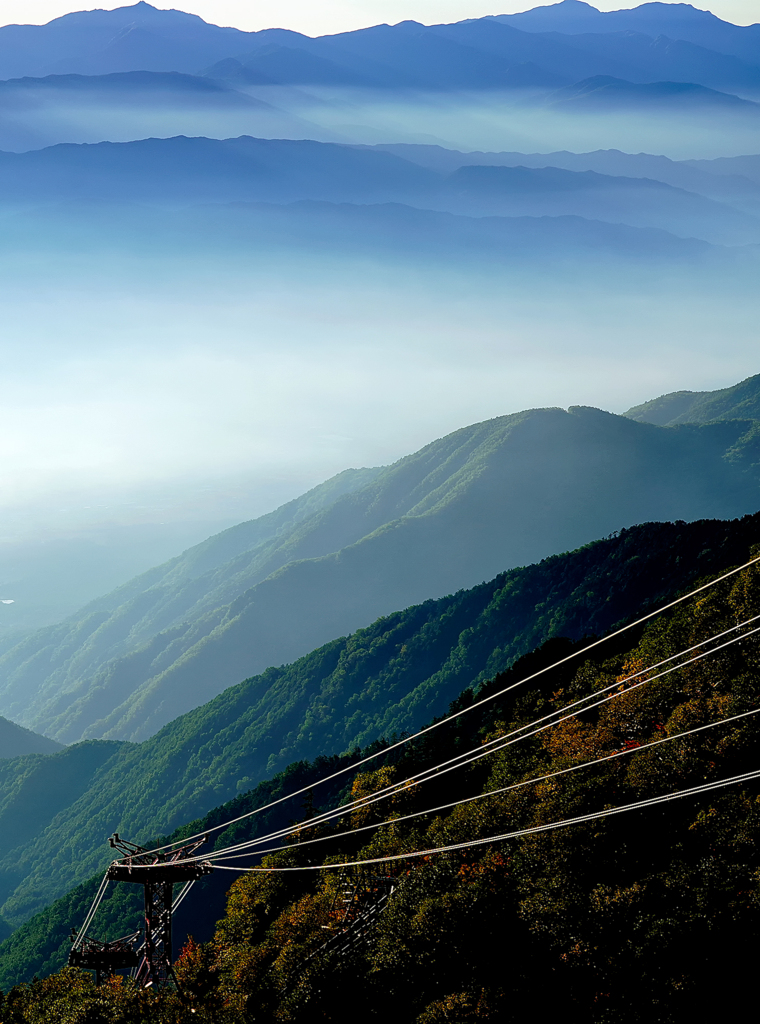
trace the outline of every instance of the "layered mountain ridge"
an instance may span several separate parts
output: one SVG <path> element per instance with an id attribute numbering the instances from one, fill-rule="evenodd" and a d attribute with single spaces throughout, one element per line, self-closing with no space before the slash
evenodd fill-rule
<path id="1" fill-rule="evenodd" d="M 745 561 L 760 539 L 760 520 L 757 514 L 732 522 L 650 523 L 524 568 L 511 570 L 478 587 L 387 615 L 350 636 L 333 641 L 284 667 L 272 668 L 225 690 L 210 702 L 174 720 L 149 739 L 137 744 L 92 740 L 75 744 L 58 754 L 0 761 L 0 917 L 13 928 L 70 888 L 104 867 L 112 857 L 104 838 L 116 831 L 140 843 L 170 832 L 299 760 L 344 752 L 418 727 L 443 712 L 462 690 L 478 686 L 551 637 L 599 635 L 667 601 L 697 578 Z"/>
<path id="2" fill-rule="evenodd" d="M 468 230 L 483 233 L 483 247 L 495 227 L 484 218 L 510 218 L 503 230 L 518 230 L 517 218 L 541 218 L 531 227 L 538 240 L 550 227 L 545 218 L 579 218 L 623 230 L 627 226 L 705 240 L 716 245 L 742 246 L 760 243 L 760 173 L 750 159 L 742 160 L 740 173 L 731 173 L 731 162 L 716 170 L 659 159 L 607 154 L 524 156 L 520 154 L 468 154 L 417 146 L 354 146 L 305 140 L 271 140 L 245 136 L 226 140 L 179 137 L 122 143 L 64 144 L 24 153 L 0 153 L 2 204 L 8 208 L 2 234 L 12 240 L 16 229 L 34 239 L 44 210 L 48 236 L 54 239 L 57 221 L 70 203 L 84 230 L 90 219 L 101 220 L 100 233 L 109 230 L 118 238 L 119 224 L 108 227 L 109 206 L 160 207 L 167 210 L 235 203 L 271 203 L 292 206 L 283 216 L 296 221 L 300 209 L 292 204 L 312 202 L 365 206 L 390 203 L 430 211 L 429 226 L 416 229 L 417 238 L 402 242 L 412 247 L 440 234 L 432 213 L 447 213 L 480 220 Z M 135 233 L 142 217 L 149 232 L 152 214 L 139 209 L 125 219 Z M 187 228 L 212 212 L 198 210 L 186 215 Z M 388 236 L 403 212 L 386 211 Z M 635 253 L 636 241 L 631 233 L 619 245 Z M 290 229 L 277 243 L 280 247 L 298 234 Z M 366 234 L 357 227 L 356 237 L 344 243 L 357 245 Z M 309 207 L 301 206 L 304 229 L 308 231 Z M 341 209 L 328 211 L 337 223 Z M 577 234 L 595 227 L 578 225 Z M 169 231 L 181 230 L 182 218 Z M 224 209 L 216 213 L 223 223 Z"/>
<path id="3" fill-rule="evenodd" d="M 92 737 L 140 740 L 243 677 L 300 656 L 324 642 L 350 632 L 395 609 L 471 586 L 510 566 L 529 563 L 629 525 L 653 519 L 729 518 L 756 510 L 758 504 L 757 425 L 753 420 L 731 420 L 699 426 L 659 427 L 580 406 L 569 410 L 532 410 L 464 428 L 385 469 L 348 473 L 262 520 L 239 526 L 126 585 L 65 622 L 33 634 L 1 656 L 0 711 L 65 743 Z"/>
<path id="4" fill-rule="evenodd" d="M 53 74 L 97 74 L 132 71 L 195 72 L 223 59 L 236 58 L 258 82 L 346 84 L 384 88 L 496 88 L 525 83 L 511 71 L 530 63 L 549 80 L 564 77 L 566 84 L 603 73 L 636 81 L 662 80 L 691 81 L 713 88 L 757 90 L 760 82 L 760 47 L 757 26 L 735 26 L 683 4 L 674 18 L 669 5 L 648 4 L 612 18 L 591 8 L 586 13 L 586 31 L 578 34 L 578 11 L 560 4 L 515 16 L 499 16 L 431 26 L 408 21 L 315 38 L 281 28 L 250 32 L 218 27 L 178 11 L 162 11 L 142 2 L 115 10 L 70 14 L 41 26 L 10 25 L 0 29 L 0 76 L 7 78 Z"/>

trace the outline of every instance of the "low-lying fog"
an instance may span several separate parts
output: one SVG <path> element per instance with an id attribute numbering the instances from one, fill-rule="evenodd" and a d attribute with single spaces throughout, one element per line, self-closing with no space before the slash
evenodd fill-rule
<path id="1" fill-rule="evenodd" d="M 122 252 L 70 253 L 55 248 L 4 252 L 0 261 L 0 298 L 4 311 L 0 421 L 4 542 L 27 542 L 31 533 L 51 539 L 107 527 L 181 524 L 174 536 L 160 530 L 141 569 L 228 523 L 255 516 L 348 466 L 385 464 L 467 423 L 533 406 L 588 404 L 618 411 L 672 389 L 716 389 L 757 371 L 757 306 L 751 283 L 729 286 L 704 269 L 687 271 L 619 266 L 606 275 L 598 264 L 579 276 L 554 265 L 524 269 L 400 265 L 381 259 L 307 258 L 300 252 L 209 260 L 201 250 L 128 257 Z"/>
<path id="2" fill-rule="evenodd" d="M 432 235 L 416 250 L 413 218 L 405 227 L 408 250 L 356 245 L 362 230 L 350 225 L 337 247 L 317 234 L 290 244 L 287 225 L 257 252 L 237 248 L 200 229 L 167 245 L 145 232 L 139 211 L 131 234 L 108 228 L 88 234 L 101 214 L 96 207 L 61 231 L 55 211 L 18 222 L 16 211 L 0 211 L 0 300 L 3 310 L 0 389 L 0 565 L 0 617 L 0 633 L 53 621 L 94 596 L 227 525 L 265 512 L 348 466 L 387 464 L 461 425 L 533 406 L 588 404 L 618 411 L 667 391 L 715 389 L 757 372 L 756 265 L 701 262 L 698 254 L 648 265 L 645 251 L 632 259 L 565 255 L 565 260 L 437 259 Z M 535 93 L 406 94 L 352 89 L 258 87 L 203 99 L 170 94 L 75 95 L 27 88 L 2 92 L 0 148 L 19 152 L 62 142 L 118 141 L 183 134 L 224 138 L 241 135 L 364 143 L 421 141 L 464 150 L 540 152 L 606 149 L 664 154 L 674 159 L 731 156 L 758 151 L 757 118 L 750 107 L 740 114 L 706 108 L 582 113 L 542 106 Z"/>
<path id="3" fill-rule="evenodd" d="M 368 144 L 398 142 L 434 143 L 461 150 L 515 150 L 523 152 L 580 151 L 608 148 L 664 154 L 674 159 L 709 158 L 757 152 L 760 133 L 760 104 L 739 111 L 707 105 L 669 106 L 591 111 L 565 103 L 561 108 L 542 105 L 543 92 L 527 91 L 450 93 L 438 92 L 421 93 L 323 87 L 239 86 L 234 93 L 198 97 L 194 93 L 130 92 L 115 97 L 105 92 L 82 93 L 27 89 L 21 94 L 4 94 L 0 116 L 0 150 L 19 152 L 67 142 L 88 143 L 181 135 L 227 138 L 245 134 L 263 138 L 299 138 Z"/>

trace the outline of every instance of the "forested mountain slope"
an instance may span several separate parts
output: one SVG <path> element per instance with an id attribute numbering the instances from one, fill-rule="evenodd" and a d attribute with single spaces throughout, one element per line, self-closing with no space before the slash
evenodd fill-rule
<path id="1" fill-rule="evenodd" d="M 60 744 L 44 736 L 23 728 L 4 718 L 0 718 L 0 759 L 15 758 L 24 754 L 52 753 L 60 749 Z"/>
<path id="2" fill-rule="evenodd" d="M 163 1009 L 173 1020 L 242 1021 L 253 1004 L 261 1021 L 344 1021 L 346 1000 L 368 1021 L 394 1015 L 404 1022 L 490 1021 L 534 1007 L 537 989 L 547 990 L 541 1005 L 572 1021 L 678 1021 L 707 1012 L 740 1014 L 752 992 L 751 960 L 760 928 L 757 900 L 758 780 L 650 808 L 417 860 L 405 854 L 548 824 L 721 780 L 758 767 L 758 639 L 750 636 L 720 653 L 636 686 L 614 686 L 645 666 L 656 664 L 758 613 L 760 576 L 755 565 L 649 623 L 516 689 L 518 680 L 579 648 L 568 641 L 552 642 L 481 686 L 477 696 L 497 698 L 369 766 L 341 787 L 362 798 L 395 781 L 421 778 L 425 769 L 586 697 L 612 691 L 606 703 L 452 773 L 397 790 L 387 801 L 301 836 L 322 841 L 273 854 L 264 863 L 276 869 L 380 857 L 402 857 L 376 869 L 395 878 L 396 887 L 369 940 L 335 956 L 326 944 L 339 923 L 341 876 L 337 871 L 250 875 L 236 880 L 211 943 L 189 945 L 176 966 L 184 1000 L 167 993 Z M 96 879 L 74 890 L 2 945 L 3 985 L 57 968 L 66 956 L 68 926 L 81 920 L 98 885 Z M 65 1008 L 148 1021 L 149 1010 L 124 986 L 105 987 L 97 997 L 91 984 L 74 972 L 15 992 L 9 1001 L 18 1022 L 52 1019 Z M 299 766 L 191 825 L 194 832 L 208 829 L 334 771 L 342 762 L 334 758 Z M 678 548 L 673 564 L 704 565 L 704 554 L 739 524 L 658 527 Z M 180 936 L 197 924 L 196 938 L 208 936 L 208 914 L 231 875 L 218 871 L 191 894 L 181 911 Z M 124 934 L 140 919 L 137 897 L 118 889 L 100 911 L 91 933 L 100 938 Z M 276 827 L 281 809 L 236 825 L 213 841 L 217 849 Z M 314 802 L 295 811 L 297 821 L 338 802 L 335 782 L 313 790 Z M 621 581 L 635 582 L 636 561 L 620 562 Z M 450 809 L 449 803 L 497 789 L 499 794 Z M 474 696 L 467 690 L 448 709 L 467 710 Z M 397 817 L 432 807 L 438 811 L 406 820 Z M 347 880 L 372 885 L 371 870 Z M 637 530 L 629 533 L 646 544 L 654 537 Z M 397 819 L 376 831 L 367 828 L 390 817 Z M 700 555 L 687 538 L 707 543 Z"/>
<path id="3" fill-rule="evenodd" d="M 51 756 L 2 762 L 0 797 L 0 916 L 15 926 L 110 861 L 104 838 L 116 831 L 139 842 L 171 830 L 300 759 L 341 752 L 418 726 L 439 713 L 463 690 L 489 679 L 548 638 L 603 634 L 617 624 L 662 603 L 700 576 L 746 560 L 751 547 L 760 541 L 760 513 L 734 522 L 706 521 L 641 526 L 526 568 L 514 569 L 468 591 L 393 613 L 344 639 L 334 641 L 289 666 L 274 668 L 227 690 L 208 704 L 178 718 L 142 744 L 83 743 Z M 71 780 L 49 795 L 51 778 L 66 776 Z"/>
<path id="4" fill-rule="evenodd" d="M 572 548 L 624 526 L 653 519 L 728 518 L 757 510 L 760 500 L 756 468 L 758 439 L 751 421 L 662 429 L 585 407 L 534 411 L 502 417 L 459 430 L 374 475 L 368 483 L 288 525 L 288 507 L 254 524 L 230 531 L 162 568 L 154 570 L 62 623 L 31 635 L 0 658 L 0 711 L 65 743 L 84 738 L 143 740 L 167 722 L 247 676 L 290 660 L 398 608 L 474 585 L 504 569 Z"/>
<path id="5" fill-rule="evenodd" d="M 760 419 L 760 375 L 755 375 L 731 387 L 709 392 L 697 392 L 681 391 L 668 394 L 629 409 L 624 415 L 634 420 L 662 425 L 673 425 L 689 423 L 706 423 L 711 421 L 739 419 Z"/>

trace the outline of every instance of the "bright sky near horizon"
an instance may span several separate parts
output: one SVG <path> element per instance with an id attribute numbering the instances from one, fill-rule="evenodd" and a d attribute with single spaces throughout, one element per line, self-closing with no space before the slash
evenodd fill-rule
<path id="1" fill-rule="evenodd" d="M 175 5 L 179 9 L 198 15 L 215 24 L 232 26 L 249 31 L 270 27 L 284 27 L 314 35 L 354 29 L 384 22 L 393 23 L 410 18 L 428 24 L 453 21 L 499 13 L 512 13 L 542 5 L 528 0 L 319 0 L 239 0 L 185 0 Z M 111 9 L 130 5 L 124 0 L 100 0 L 96 2 L 69 0 L 0 0 L 0 25 L 16 23 L 41 24 L 67 13 L 85 9 Z M 694 5 L 711 11 L 723 19 L 739 24 L 760 23 L 760 0 L 711 0 Z M 594 5 L 603 11 L 638 5 L 612 0 L 597 0 Z M 172 6 L 171 0 L 154 0 L 154 6 L 162 8 Z"/>

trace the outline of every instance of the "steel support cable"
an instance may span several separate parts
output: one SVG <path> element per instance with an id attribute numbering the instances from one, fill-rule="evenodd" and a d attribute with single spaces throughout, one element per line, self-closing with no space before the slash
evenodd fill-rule
<path id="1" fill-rule="evenodd" d="M 177 910 L 195 883 L 195 880 L 190 880 L 185 884 L 177 898 L 173 903 L 172 908 L 173 913 Z"/>
<path id="2" fill-rule="evenodd" d="M 501 834 L 424 850 L 363 860 L 349 861 L 341 863 L 287 867 L 250 867 L 218 865 L 216 869 L 249 873 L 276 873 L 338 869 L 386 863 L 446 853 L 544 832 L 649 807 L 694 795 L 698 795 L 743 782 L 760 778 L 760 768 L 739 775 L 659 796 L 558 821 Z"/>
<path id="3" fill-rule="evenodd" d="M 344 815 L 356 809 L 363 809 L 399 791 L 407 783 L 419 785 L 466 765 L 521 741 L 532 737 L 583 712 L 590 710 L 648 683 L 672 673 L 760 631 L 760 626 L 668 669 L 658 674 L 641 680 L 625 690 L 609 693 L 610 689 L 620 687 L 626 682 L 650 672 L 654 666 L 648 667 L 597 692 L 608 694 L 603 698 L 567 714 L 562 714 L 597 695 L 589 695 L 509 733 L 503 734 L 492 741 L 424 771 L 416 776 L 388 786 L 372 795 L 323 813 L 303 823 L 205 855 L 189 859 L 193 861 L 214 859 L 221 855 L 255 847 L 282 837 L 286 837 Z M 688 649 L 694 650 L 747 624 L 743 623 Z M 528 733 L 523 731 L 543 722 L 546 723 Z M 756 616 L 746 622 L 756 621 L 760 616 Z M 662 666 L 671 658 L 656 664 Z M 673 656 L 680 657 L 685 651 Z M 493 743 L 500 744 L 492 748 Z"/>
<path id="4" fill-rule="evenodd" d="M 72 949 L 77 949 L 81 944 L 103 898 L 108 884 L 108 875 L 106 873 L 94 898 L 84 922 L 72 945 Z"/>
<path id="5" fill-rule="evenodd" d="M 234 860 L 253 855 L 263 855 L 350 836 L 389 825 L 403 822 L 416 818 L 510 792 L 514 790 L 554 779 L 561 776 L 622 757 L 634 754 L 720 726 L 729 724 L 760 713 L 760 707 L 742 713 L 634 747 L 623 749 L 604 756 L 494 790 L 395 818 L 330 835 L 323 836 L 293 844 L 262 850 L 255 850 L 230 856 L 219 857 L 220 861 Z M 211 855 L 208 859 L 216 865 L 217 856 Z"/>
<path id="6" fill-rule="evenodd" d="M 549 671 L 585 654 L 599 645 L 640 625 L 755 564 L 760 560 L 760 556 L 756 556 L 739 566 L 673 600 L 636 620 L 540 669 L 533 673 L 453 714 L 448 715 L 413 734 L 394 743 L 304 787 L 226 822 L 208 829 L 204 832 L 151 849 L 146 853 L 157 853 L 194 840 L 231 826 L 305 793 L 317 786 L 333 780 L 428 733 L 437 728 L 474 710 L 516 688 L 541 676 Z"/>
<path id="7" fill-rule="evenodd" d="M 502 742 L 500 746 L 489 750 L 478 748 L 476 753 L 466 761 L 446 767 L 447 762 L 442 766 L 437 766 L 433 769 L 429 769 L 428 772 L 435 771 L 439 768 L 444 768 L 434 775 L 430 775 L 426 778 L 419 776 L 415 779 L 404 780 L 412 783 L 421 784 L 463 766 L 520 741 L 529 738 L 577 715 L 583 711 L 590 710 L 638 687 L 667 675 L 699 660 L 716 651 L 733 644 L 755 633 L 760 632 L 760 626 L 755 629 L 737 637 L 718 647 L 702 653 L 687 661 L 674 666 L 655 676 L 642 680 L 626 690 L 619 691 L 607 696 L 593 704 L 543 725 L 530 733 L 520 735 Z M 197 860 L 215 860 L 223 855 L 235 853 L 242 850 L 249 850 L 253 854 L 262 854 L 268 852 L 274 852 L 274 850 L 264 851 L 252 848 L 261 846 L 264 842 L 273 841 L 278 838 L 290 836 L 302 830 L 338 817 L 342 817 L 353 809 L 362 809 L 375 803 L 389 795 L 388 789 L 395 791 L 405 783 L 402 782 L 379 792 L 366 799 L 327 812 L 300 825 L 283 830 L 268 837 L 263 837 L 217 851 L 204 857 L 193 858 Z M 652 671 L 649 669 L 645 669 L 635 675 L 640 675 L 644 672 Z M 622 680 L 613 685 L 619 686 L 626 680 Z M 561 714 L 564 709 L 559 709 L 554 715 Z M 499 740 L 505 740 L 504 734 Z M 282 845 L 275 849 L 283 849 Z M 510 732 L 507 736 L 514 736 Z M 529 728 L 528 725 L 521 728 Z M 724 633 L 717 636 L 726 635 Z"/>
<path id="8" fill-rule="evenodd" d="M 760 616 L 754 617 L 656 664 L 615 682 L 609 686 L 584 697 L 482 745 L 406 779 L 383 788 L 370 796 L 322 813 L 306 822 L 193 859 L 198 860 L 209 860 L 221 855 L 255 847 L 341 817 L 357 809 L 363 809 L 398 792 L 407 784 L 420 785 L 528 738 L 532 737 L 579 714 L 593 709 L 622 695 L 681 669 L 760 631 L 760 626 L 654 675 L 640 680 L 655 668 L 724 636 L 747 624 L 757 620 Z M 638 682 L 624 690 L 618 688 L 636 677 Z M 602 699 L 587 703 L 599 694 L 607 694 Z"/>

